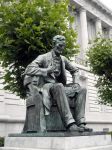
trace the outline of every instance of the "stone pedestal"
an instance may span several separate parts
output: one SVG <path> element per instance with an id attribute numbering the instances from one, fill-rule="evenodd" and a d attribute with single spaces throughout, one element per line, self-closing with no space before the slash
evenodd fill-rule
<path id="1" fill-rule="evenodd" d="M 83 134 L 75 133 L 71 133 L 63 132 L 65 133 L 60 132 L 57 133 L 41 133 L 17 134 L 12 134 L 8 137 L 6 137 L 5 142 L 5 146 L 4 148 L 0 148 L 0 150 L 38 150 L 77 150 L 75 149 L 82 150 L 92 150 L 94 147 L 94 150 L 110 150 L 112 149 L 112 142 L 111 135 L 102 133 L 103 132 L 97 133 L 81 133 Z M 95 148 L 96 146 L 96 149 Z"/>

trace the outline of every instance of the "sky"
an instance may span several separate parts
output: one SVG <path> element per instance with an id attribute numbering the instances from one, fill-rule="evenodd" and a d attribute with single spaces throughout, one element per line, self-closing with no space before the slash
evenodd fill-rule
<path id="1" fill-rule="evenodd" d="M 98 0 L 101 2 L 105 5 L 110 9 L 112 10 L 112 0 Z"/>

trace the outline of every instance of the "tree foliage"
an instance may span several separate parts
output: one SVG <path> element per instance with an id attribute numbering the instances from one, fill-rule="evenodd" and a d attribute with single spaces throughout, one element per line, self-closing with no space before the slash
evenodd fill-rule
<path id="1" fill-rule="evenodd" d="M 99 95 L 101 98 L 101 103 L 106 104 L 111 104 L 112 106 L 112 39 L 106 39 L 101 37 L 97 37 L 99 38 L 96 38 L 89 50 L 88 54 L 87 54 L 89 58 L 90 68 L 91 66 L 91 71 L 95 74 L 99 76 L 97 83 L 98 91 Z"/>
<path id="2" fill-rule="evenodd" d="M 10 0 L 6 3 L 3 2 L 5 1 L 1 1 L 0 12 L 0 59 L 2 67 L 5 69 L 5 73 L 4 78 L 5 89 L 9 90 L 16 93 L 22 98 L 26 97 L 25 96 L 25 90 L 23 86 L 23 77 L 22 75 L 27 65 L 39 55 L 47 52 L 51 50 L 52 46 L 52 39 L 54 35 L 61 34 L 65 36 L 66 38 L 66 48 L 64 54 L 65 55 L 69 58 L 70 57 L 74 54 L 78 52 L 78 47 L 76 44 L 76 39 L 77 35 L 75 31 L 71 28 L 69 28 L 68 23 L 72 23 L 73 21 L 73 17 L 69 14 L 68 9 L 69 1 L 67 0 L 62 0 L 56 3 L 50 0 Z"/>

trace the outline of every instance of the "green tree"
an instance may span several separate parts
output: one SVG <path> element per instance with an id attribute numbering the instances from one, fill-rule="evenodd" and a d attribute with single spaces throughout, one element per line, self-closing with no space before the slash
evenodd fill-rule
<path id="1" fill-rule="evenodd" d="M 76 43 L 76 39 L 77 35 L 75 31 L 71 28 L 69 28 L 68 24 L 73 22 L 73 17 L 69 14 L 68 9 L 69 1 L 67 0 L 62 0 L 56 3 L 50 0 L 10 0 L 6 3 L 3 2 L 5 1 L 1 1 L 0 10 L 0 57 L 1 65 L 4 69 L 5 70 L 4 79 L 5 89 L 13 92 L 20 96 L 21 98 L 25 98 L 25 90 L 23 86 L 23 77 L 22 75 L 27 65 L 39 55 L 48 52 L 52 47 L 52 38 L 54 35 L 61 34 L 65 36 L 66 38 L 66 49 L 64 53 L 64 55 L 66 55 L 69 59 L 74 54 L 78 52 L 78 47 Z"/>
<path id="2" fill-rule="evenodd" d="M 108 104 L 112 105 L 112 39 L 106 39 L 101 37 L 97 37 L 99 38 L 96 38 L 89 50 L 88 54 L 87 54 L 89 58 L 89 62 L 90 64 L 91 70 L 94 74 L 98 75 L 98 80 L 96 86 L 98 89 L 99 96 L 101 97 L 101 101 L 99 101 L 103 104 L 107 104 L 108 106 Z"/>

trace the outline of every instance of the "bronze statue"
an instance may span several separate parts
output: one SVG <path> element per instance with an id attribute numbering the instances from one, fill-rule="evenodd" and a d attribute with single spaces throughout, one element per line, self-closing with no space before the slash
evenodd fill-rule
<path id="1" fill-rule="evenodd" d="M 40 55 L 30 64 L 27 67 L 24 74 L 25 74 L 24 84 L 27 88 L 27 99 L 30 103 L 30 105 L 27 101 L 27 106 L 29 106 L 33 105 L 32 102 L 35 104 L 35 113 L 40 114 L 37 118 L 37 121 L 34 123 L 31 118 L 30 113 L 26 114 L 26 119 L 24 129 L 26 133 L 28 129 L 28 121 L 29 123 L 30 121 L 32 128 L 34 127 L 36 131 L 42 131 L 42 132 L 46 131 L 46 123 L 45 116 L 49 115 L 51 113 L 50 111 L 53 104 L 55 103 L 62 120 L 64 127 L 69 131 L 78 131 L 76 132 L 92 131 L 92 129 L 86 127 L 85 118 L 85 113 L 86 93 L 86 89 L 81 87 L 77 82 L 77 76 L 78 68 L 74 67 L 67 58 L 61 55 L 63 50 L 64 50 L 66 44 L 65 41 L 65 37 L 61 35 L 57 35 L 53 37 L 53 49 L 49 52 L 45 54 L 41 55 Z M 66 85 L 66 70 L 68 70 L 71 74 L 73 78 L 73 84 Z M 73 109 L 74 113 L 74 117 L 71 111 L 69 102 L 71 98 L 74 103 Z M 37 126 L 38 120 L 40 121 L 40 125 L 39 128 L 34 126 Z M 36 105 L 37 101 L 38 99 L 38 105 L 37 103 Z M 30 119 L 27 117 L 30 116 Z M 32 129 L 29 129 L 31 131 Z"/>

